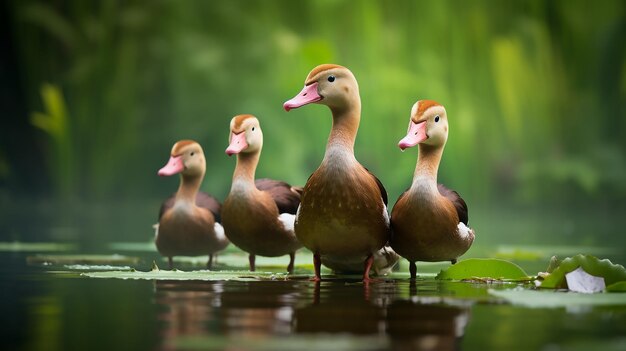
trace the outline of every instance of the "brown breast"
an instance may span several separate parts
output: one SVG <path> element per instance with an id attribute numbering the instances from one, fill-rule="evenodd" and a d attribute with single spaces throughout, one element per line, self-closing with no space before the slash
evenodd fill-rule
<path id="1" fill-rule="evenodd" d="M 176 256 L 180 255 L 189 256 L 196 256 L 210 254 L 223 249 L 227 243 L 217 238 L 214 231 L 214 226 L 215 222 L 212 215 L 208 210 L 194 206 L 179 209 L 174 206 L 163 214 L 159 223 L 158 235 L 155 240 L 158 251 L 165 256 Z"/>
<path id="2" fill-rule="evenodd" d="M 264 256 L 279 256 L 287 254 L 296 250 L 301 246 L 293 233 L 287 232 L 278 218 L 278 207 L 267 192 L 257 191 L 251 194 L 243 193 L 229 194 L 222 208 L 222 222 L 226 235 L 232 243 L 248 253 Z"/>
<path id="3" fill-rule="evenodd" d="M 394 250 L 410 261 L 441 261 L 455 259 L 466 251 L 471 243 L 458 236 L 458 228 L 459 218 L 454 204 L 440 194 L 428 200 L 410 191 L 399 198 L 393 209 L 391 219 L 393 233 L 391 245 Z"/>
<path id="4" fill-rule="evenodd" d="M 379 249 L 388 241 L 390 232 L 384 213 L 384 207 L 380 190 L 373 176 L 357 163 L 355 167 L 331 174 L 328 169 L 321 167 L 310 177 L 305 187 L 296 224 L 296 234 L 304 246 L 323 255 L 342 256 L 365 256 Z"/>

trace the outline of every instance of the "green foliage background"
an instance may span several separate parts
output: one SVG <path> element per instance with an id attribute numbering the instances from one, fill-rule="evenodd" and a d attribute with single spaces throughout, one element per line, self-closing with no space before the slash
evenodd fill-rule
<path id="1" fill-rule="evenodd" d="M 6 2 L 6 36 L 12 41 L 14 80 L 3 82 L 12 95 L 20 97 L 15 114 L 3 116 L 5 139 L 0 145 L 0 194 L 5 205 L 17 199 L 59 199 L 65 203 L 141 203 L 154 210 L 160 200 L 176 189 L 177 179 L 160 179 L 155 173 L 167 160 L 172 143 L 182 138 L 197 139 L 205 149 L 209 169 L 203 188 L 223 199 L 228 192 L 234 161 L 225 156 L 230 117 L 248 112 L 260 117 L 266 140 L 257 176 L 278 178 L 301 185 L 320 163 L 331 122 L 329 110 L 322 106 L 311 106 L 285 113 L 281 103 L 298 93 L 309 70 L 320 63 L 339 63 L 353 70 L 360 84 L 363 112 L 356 148 L 357 158 L 384 182 L 392 202 L 409 185 L 417 154 L 415 149 L 401 154 L 396 145 L 405 132 L 411 106 L 418 99 L 435 99 L 446 106 L 452 127 L 440 171 L 440 181 L 459 191 L 480 217 L 482 208 L 553 207 L 568 209 L 601 208 L 620 214 L 626 193 L 626 4 L 622 1 L 434 1 L 290 1 L 231 0 L 201 1 L 138 1 L 27 0 Z M 35 177 L 29 167 L 18 165 L 25 159 L 44 165 Z M 135 221 L 150 222 L 153 210 L 145 210 Z M 29 127 L 9 131 L 21 123 Z M 18 137 L 22 143 L 8 143 Z"/>

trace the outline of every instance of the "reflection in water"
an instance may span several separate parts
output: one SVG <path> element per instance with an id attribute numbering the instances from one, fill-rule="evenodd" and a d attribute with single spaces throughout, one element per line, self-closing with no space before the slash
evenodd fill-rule
<path id="1" fill-rule="evenodd" d="M 437 304 L 424 304 L 403 300 L 399 300 L 390 305 L 387 311 L 387 331 L 393 342 L 394 349 L 403 350 L 454 350 L 460 348 L 460 342 L 469 319 L 469 308 L 462 308 Z"/>
<path id="2" fill-rule="evenodd" d="M 203 337 L 208 346 L 217 349 L 220 342 L 236 349 L 247 350 L 269 349 L 258 344 L 278 339 L 269 337 L 279 336 L 293 343 L 294 338 L 308 338 L 315 335 L 332 340 L 332 335 L 349 335 L 369 338 L 375 341 L 367 349 L 428 350 L 452 350 L 457 349 L 469 317 L 469 307 L 456 307 L 443 304 L 441 300 L 433 297 L 421 298 L 418 288 L 406 282 L 383 281 L 367 285 L 337 280 L 319 282 L 294 281 L 207 282 L 173 281 L 156 282 L 156 302 L 158 306 L 165 349 L 176 349 L 181 340 L 196 337 Z M 429 292 L 435 292 L 432 285 L 424 288 Z M 298 347 L 307 347 L 306 343 L 300 343 Z M 408 288 L 409 296 L 403 296 Z"/>
<path id="3" fill-rule="evenodd" d="M 385 303 L 386 299 L 384 296 L 388 290 L 383 288 L 386 283 L 364 285 L 359 283 L 347 284 L 342 281 L 325 281 L 320 283 L 312 283 L 313 290 L 311 298 L 311 303 L 296 310 L 295 315 L 295 331 L 299 333 L 347 333 L 361 335 L 375 335 L 384 333 Z"/>
<path id="4" fill-rule="evenodd" d="M 292 330 L 293 305 L 297 302 L 302 283 L 293 281 L 277 282 L 236 282 L 170 281 L 160 282 L 156 281 L 156 301 L 160 308 L 159 318 L 163 323 L 163 333 L 165 345 L 173 346 L 181 337 L 206 336 L 230 336 L 235 342 L 237 337 L 256 337 L 270 335 L 288 335 Z"/>
<path id="5" fill-rule="evenodd" d="M 210 328 L 215 322 L 213 310 L 219 306 L 219 294 L 221 291 L 221 283 L 205 282 L 196 282 L 194 281 L 184 282 L 155 281 L 156 293 L 156 303 L 164 308 L 159 310 L 158 320 L 164 323 L 162 330 L 162 335 L 167 346 L 169 340 L 174 340 L 180 336 L 191 336 L 204 335 L 208 333 Z"/>

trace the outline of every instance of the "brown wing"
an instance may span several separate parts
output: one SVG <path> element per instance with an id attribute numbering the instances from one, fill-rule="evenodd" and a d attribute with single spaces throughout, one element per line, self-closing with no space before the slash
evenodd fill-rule
<path id="1" fill-rule="evenodd" d="M 221 204 L 215 198 L 208 194 L 200 191 L 196 197 L 196 204 L 198 207 L 205 208 L 210 211 L 213 215 L 216 222 L 221 223 L 221 217 L 220 215 L 221 211 Z M 163 202 L 160 209 L 158 218 L 160 220 L 164 213 L 168 210 L 174 206 L 175 200 L 175 194 L 171 196 Z"/>
<path id="2" fill-rule="evenodd" d="M 159 221 L 165 213 L 165 212 L 174 206 L 175 200 L 175 194 L 173 194 L 173 195 L 166 199 L 162 204 L 160 208 L 158 217 Z"/>
<path id="3" fill-rule="evenodd" d="M 263 179 L 259 179 L 255 181 L 255 185 L 259 190 L 268 192 L 275 202 L 280 213 L 285 213 L 296 214 L 300 201 L 302 191 L 302 187 L 293 187 L 285 182 L 265 178 Z"/>
<path id="4" fill-rule="evenodd" d="M 386 207 L 388 203 L 388 195 L 384 186 L 380 180 L 371 172 L 366 168 L 364 167 L 367 172 L 374 178 L 377 184 L 381 194 L 381 196 L 385 205 Z"/>
<path id="5" fill-rule="evenodd" d="M 406 190 L 402 193 L 401 194 L 398 198 L 396 202 L 396 204 L 400 202 L 401 199 L 405 197 L 410 189 L 409 187 L 407 190 Z"/>
<path id="6" fill-rule="evenodd" d="M 441 184 L 438 184 L 438 189 L 441 195 L 442 195 L 452 202 L 456 208 L 459 219 L 458 220 L 468 226 L 468 208 L 465 202 L 456 191 L 451 190 L 447 188 Z"/>

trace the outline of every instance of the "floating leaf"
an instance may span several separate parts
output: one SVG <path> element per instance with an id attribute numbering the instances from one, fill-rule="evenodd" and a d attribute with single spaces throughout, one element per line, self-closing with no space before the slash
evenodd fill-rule
<path id="1" fill-rule="evenodd" d="M 564 259 L 552 273 L 546 276 L 542 283 L 541 281 L 540 287 L 545 288 L 567 288 L 567 283 L 564 275 L 573 271 L 580 267 L 586 272 L 591 275 L 604 278 L 606 286 L 617 282 L 626 280 L 626 269 L 621 265 L 613 264 L 610 260 L 606 259 L 601 260 L 593 256 L 580 254 L 575 256 Z"/>
<path id="2" fill-rule="evenodd" d="M 92 265 L 115 264 L 121 265 L 122 264 L 135 264 L 139 262 L 139 258 L 135 257 L 118 255 L 37 255 L 27 257 L 27 263 L 34 265 L 65 264 L 63 265 L 79 264 Z"/>
<path id="3" fill-rule="evenodd" d="M 134 269 L 130 266 L 108 265 L 95 265 L 75 264 L 70 265 L 65 265 L 64 267 L 70 270 L 85 271 L 102 271 L 121 270 L 130 271 Z"/>
<path id="4" fill-rule="evenodd" d="M 156 252 L 156 247 L 154 241 L 150 241 L 146 242 L 114 242 L 107 245 L 112 250 L 118 252 L 124 251 L 143 252 Z"/>
<path id="5" fill-rule="evenodd" d="M 454 265 L 448 268 L 443 270 L 437 275 L 436 279 L 449 280 L 457 280 L 481 278 L 494 279 L 525 280 L 529 275 L 519 266 L 511 262 L 499 259 L 479 259 L 475 258 L 461 261 Z"/>
<path id="6" fill-rule="evenodd" d="M 606 291 L 609 292 L 626 292 L 626 281 L 621 281 L 610 285 L 606 287 Z"/>
<path id="7" fill-rule="evenodd" d="M 227 349 L 257 351 L 298 350 L 344 350 L 349 351 L 354 350 L 367 351 L 382 350 L 391 348 L 390 342 L 389 338 L 376 335 L 355 337 L 348 334 L 328 334 L 321 337 L 315 335 L 299 334 L 270 338 L 255 336 L 251 336 L 244 338 L 240 338 L 232 336 L 202 335 L 183 335 L 174 337 L 172 343 L 174 349 L 195 350 L 222 350 Z"/>
<path id="8" fill-rule="evenodd" d="M 544 256 L 542 252 L 530 250 L 526 250 L 518 248 L 506 247 L 499 247 L 495 254 L 495 258 L 506 259 L 518 260 L 525 261 L 533 261 L 542 259 Z"/>
<path id="9" fill-rule="evenodd" d="M 607 255 L 618 255 L 622 252 L 615 247 L 581 246 L 547 245 L 500 245 L 495 248 L 495 252 L 489 255 L 500 259 L 520 261 L 533 261 L 546 259 L 554 255 L 558 255 L 562 257 L 566 257 L 574 255 L 582 251 L 598 256 Z"/>
<path id="10" fill-rule="evenodd" d="M 152 270 L 147 272 L 141 271 L 118 271 L 96 272 L 82 273 L 81 275 L 86 277 L 97 278 L 129 279 L 150 280 L 190 280 L 221 281 L 232 280 L 239 281 L 272 280 L 285 280 L 288 278 L 295 278 L 295 276 L 289 276 L 285 273 L 261 272 L 237 271 L 218 271 L 200 270 L 190 271 L 168 270 Z"/>
<path id="11" fill-rule="evenodd" d="M 17 252 L 35 252 L 68 251 L 76 248 L 76 245 L 67 243 L 41 242 L 23 242 L 15 241 L 13 242 L 0 242 L 0 251 Z"/>
<path id="12" fill-rule="evenodd" d="M 551 308 L 587 306 L 618 305 L 626 305 L 626 293 L 619 293 L 585 294 L 572 292 L 525 290 L 521 289 L 505 290 L 499 290 L 489 289 L 488 291 L 491 295 L 502 298 L 515 305 L 519 305 L 532 308 Z"/>

